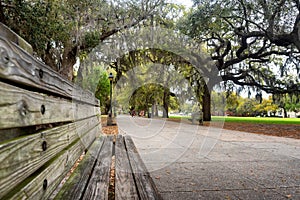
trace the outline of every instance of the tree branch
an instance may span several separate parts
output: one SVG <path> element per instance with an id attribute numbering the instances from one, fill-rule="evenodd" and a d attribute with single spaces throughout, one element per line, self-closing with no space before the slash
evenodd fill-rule
<path id="1" fill-rule="evenodd" d="M 6 19 L 5 18 L 4 11 L 2 3 L 2 0 L 0 0 L 0 22 L 4 23 L 5 25 L 6 23 Z"/>

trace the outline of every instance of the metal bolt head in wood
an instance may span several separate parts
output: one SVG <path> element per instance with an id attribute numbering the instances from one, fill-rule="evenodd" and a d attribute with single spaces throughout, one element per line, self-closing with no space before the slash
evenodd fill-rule
<path id="1" fill-rule="evenodd" d="M 43 189 L 46 190 L 48 185 L 48 183 L 47 179 L 44 179 L 43 184 Z"/>
<path id="2" fill-rule="evenodd" d="M 41 112 L 43 116 L 45 113 L 45 106 L 43 105 L 41 105 Z"/>
<path id="3" fill-rule="evenodd" d="M 42 150 L 45 151 L 47 150 L 47 142 L 45 141 L 43 141 L 42 146 Z"/>

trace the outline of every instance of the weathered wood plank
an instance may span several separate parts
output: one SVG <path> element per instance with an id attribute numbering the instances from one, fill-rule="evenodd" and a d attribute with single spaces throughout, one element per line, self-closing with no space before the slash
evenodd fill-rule
<path id="1" fill-rule="evenodd" d="M 47 162 L 54 157 L 61 151 L 78 138 L 87 148 L 99 133 L 99 123 L 98 118 L 94 117 L 88 119 L 54 128 L 38 133 L 1 144 L 0 145 L 0 199 L 7 191 L 15 186 L 25 179 Z"/>
<path id="2" fill-rule="evenodd" d="M 11 30 L 11 29 L 4 25 L 5 24 L 0 23 L 0 35 L 2 36 L 8 40 L 15 43 L 16 44 L 26 51 L 32 55 L 33 54 L 33 50 L 31 45 L 18 35 Z"/>
<path id="3" fill-rule="evenodd" d="M 124 139 L 129 159 L 132 169 L 133 174 L 135 178 L 136 186 L 137 186 L 140 197 L 140 199 L 146 200 L 151 199 L 155 200 L 162 199 L 146 167 L 137 150 L 131 137 L 127 136 L 124 136 Z"/>
<path id="4" fill-rule="evenodd" d="M 108 191 L 110 179 L 110 171 L 112 159 L 113 137 L 109 135 L 102 146 L 100 153 L 97 159 L 96 165 L 94 169 L 83 198 L 83 200 L 87 200 L 108 199 Z"/>
<path id="5" fill-rule="evenodd" d="M 125 147 L 124 140 L 122 136 L 118 135 L 116 139 L 115 150 L 116 163 L 115 166 L 115 199 L 119 200 L 128 199 L 139 199 L 138 193 L 137 192 L 136 187 L 132 173 L 131 167 L 128 159 L 127 152 Z"/>
<path id="6" fill-rule="evenodd" d="M 92 141 L 96 140 L 94 139 L 100 136 L 101 132 L 100 132 L 101 130 L 99 126 L 99 124 L 91 130 L 88 134 L 83 134 L 90 129 L 89 128 L 87 125 L 84 132 L 79 133 L 77 132 L 79 136 L 79 138 L 81 142 L 86 148 L 87 149 L 89 149 L 91 144 L 92 144 Z"/>
<path id="7" fill-rule="evenodd" d="M 47 95 L 29 91 L 12 86 L 5 83 L 0 82 L 0 129 L 4 129 L 37 125 L 61 122 L 75 121 L 79 119 L 87 118 L 94 115 L 99 115 L 100 111 L 99 107 L 93 106 L 59 98 L 52 97 Z M 0 142 L 1 140 L 1 134 L 0 136 Z"/>
<path id="8" fill-rule="evenodd" d="M 85 190 L 94 166 L 97 158 L 104 142 L 107 138 L 104 136 L 102 136 L 94 142 L 82 161 L 80 163 L 77 168 L 70 177 L 69 179 L 63 186 L 55 198 L 55 199 L 60 200 L 60 199 L 69 200 L 77 200 L 81 199 Z"/>
<path id="9" fill-rule="evenodd" d="M 14 194 L 10 199 L 16 200 L 17 199 L 49 199 L 50 196 L 60 183 L 83 152 L 85 149 L 85 147 L 79 140 L 67 150 L 62 151 L 60 156 L 59 156 L 48 164 L 43 170 L 42 172 L 35 176 L 36 177 L 24 186 L 26 187 L 20 188 L 16 187 L 11 193 Z M 47 183 L 47 187 L 43 188 L 43 184 Z"/>
<path id="10" fill-rule="evenodd" d="M 85 102 L 95 105 L 99 106 L 99 101 L 94 97 L 93 93 L 84 90 L 65 79 L 59 74 L 55 71 L 34 58 L 29 54 L 13 43 L 0 36 L 0 78 L 16 83 L 20 85 L 28 86 L 37 90 L 41 91 L 46 91 L 51 94 L 55 94 L 63 96 L 67 98 Z"/>

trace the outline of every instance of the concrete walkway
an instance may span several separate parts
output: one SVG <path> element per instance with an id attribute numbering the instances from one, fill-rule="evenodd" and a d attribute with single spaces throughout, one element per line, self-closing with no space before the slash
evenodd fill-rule
<path id="1" fill-rule="evenodd" d="M 132 136 L 140 154 L 142 157 L 163 198 L 175 200 L 180 199 L 257 199 L 300 199 L 300 140 L 267 136 L 241 132 L 225 130 L 218 128 L 206 127 L 182 123 L 168 122 L 163 120 L 153 119 L 147 119 L 122 115 L 117 118 L 118 127 L 121 134 L 126 134 Z"/>

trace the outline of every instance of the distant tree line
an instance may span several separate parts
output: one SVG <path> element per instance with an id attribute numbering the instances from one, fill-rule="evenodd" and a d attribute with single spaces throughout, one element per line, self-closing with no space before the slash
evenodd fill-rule
<path id="1" fill-rule="evenodd" d="M 277 101 L 274 96 L 270 95 L 268 99 L 261 99 L 256 97 L 250 98 L 240 96 L 235 93 L 228 93 L 224 92 L 220 93 L 212 92 L 212 115 L 221 115 L 244 116 L 275 116 L 282 108 L 283 112 L 283 117 L 288 117 L 287 112 L 300 112 L 300 103 L 298 99 L 297 99 L 295 95 L 285 95 L 285 97 L 280 99 L 280 101 Z"/>

